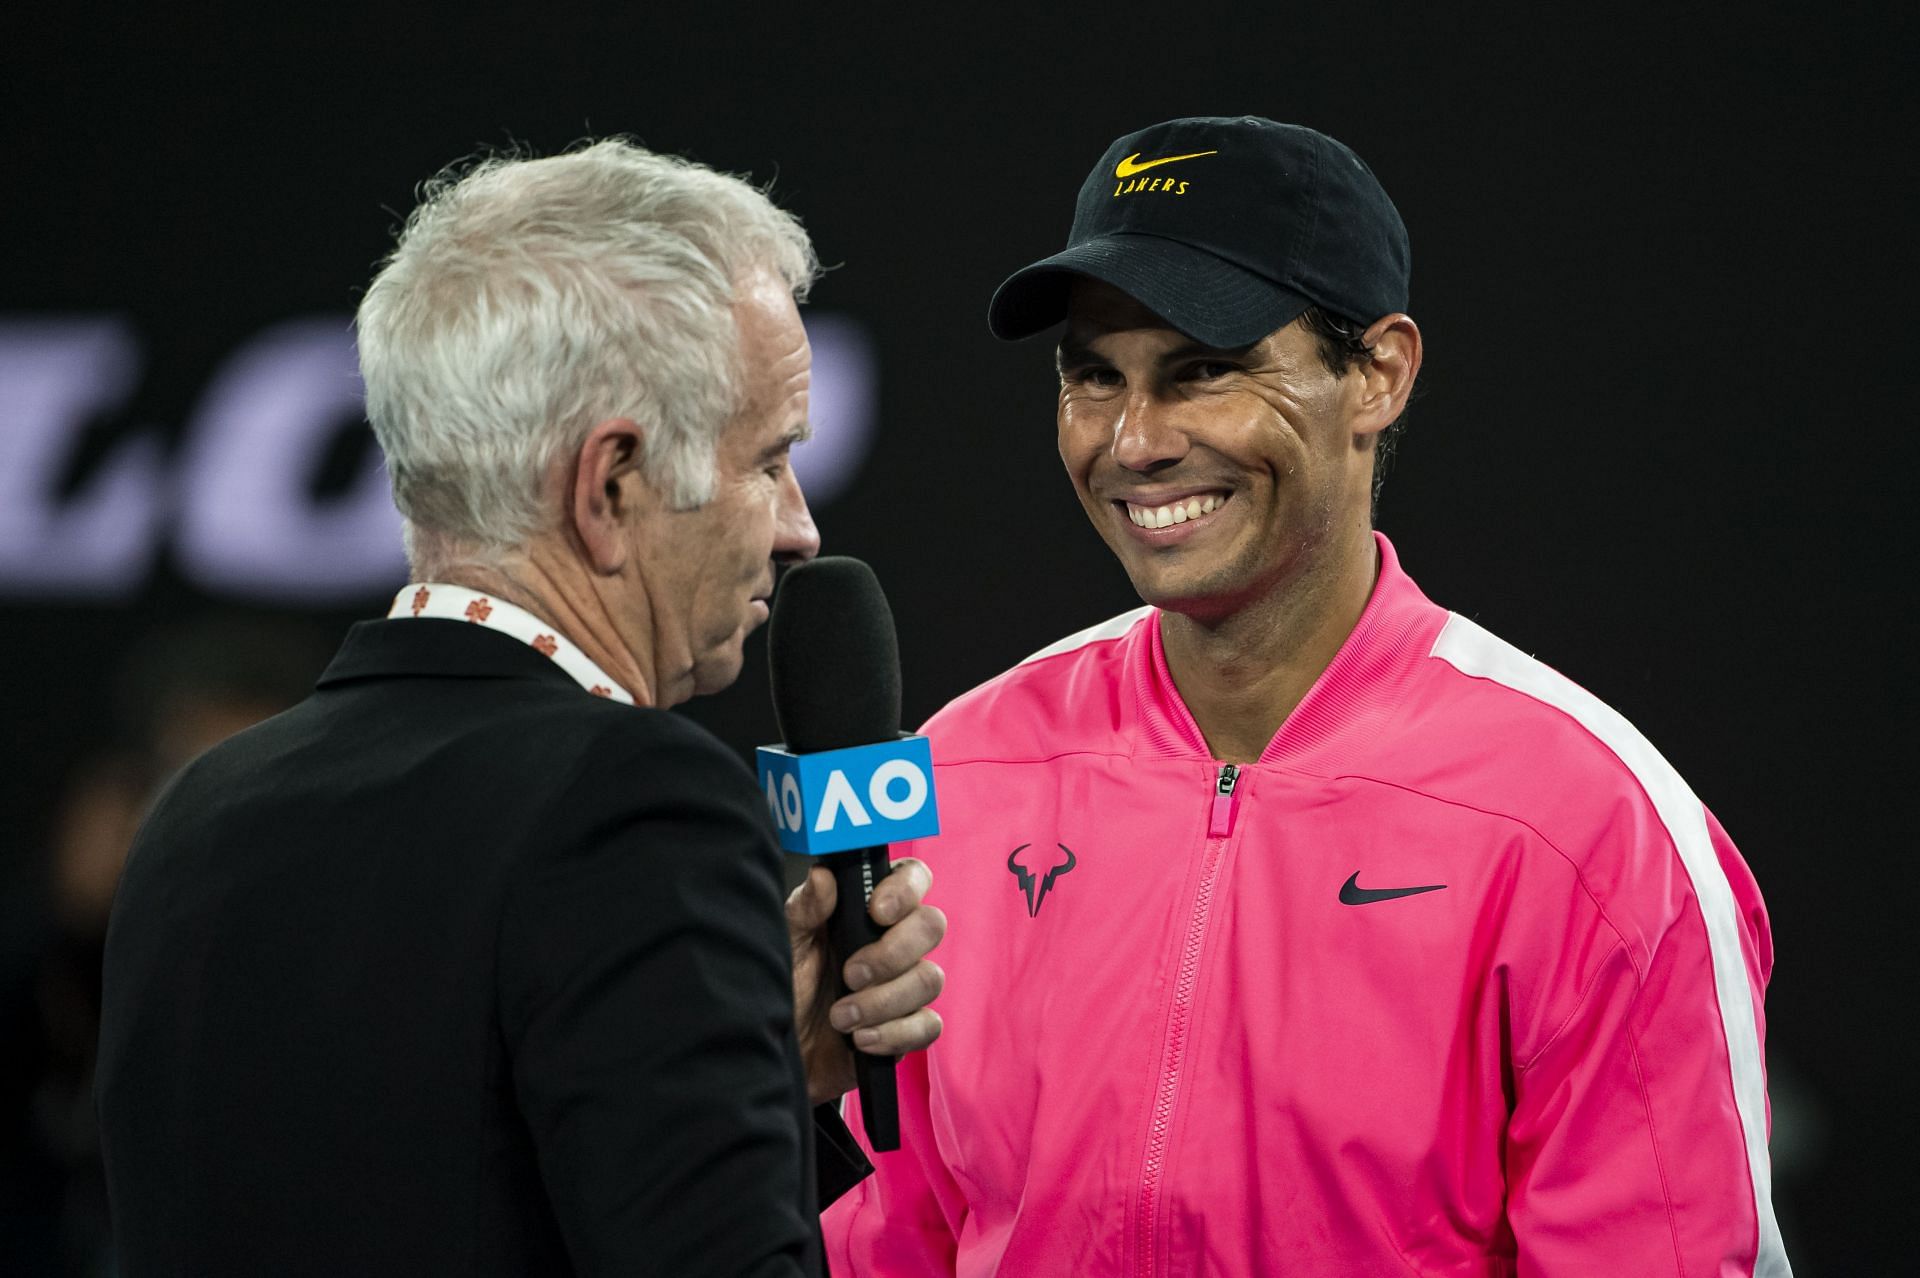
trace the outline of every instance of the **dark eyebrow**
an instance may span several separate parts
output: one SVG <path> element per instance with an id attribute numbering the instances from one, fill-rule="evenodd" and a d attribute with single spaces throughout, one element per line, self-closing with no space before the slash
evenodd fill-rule
<path id="1" fill-rule="evenodd" d="M 1165 352 L 1158 358 L 1161 364 L 1170 364 L 1196 358 L 1243 359 L 1264 339 L 1257 340 L 1238 347 L 1222 348 L 1195 341 L 1190 341 Z M 1092 350 L 1090 345 L 1079 339 L 1068 337 L 1062 340 L 1055 355 L 1058 368 L 1107 363 L 1105 359 Z"/>
<path id="2" fill-rule="evenodd" d="M 1063 338 L 1056 351 L 1056 369 L 1062 369 L 1068 367 L 1105 362 L 1089 346 L 1075 339 Z"/>
<path id="3" fill-rule="evenodd" d="M 1218 347 L 1195 341 L 1169 350 L 1162 357 L 1163 364 L 1198 358 L 1218 358 L 1230 360 L 1237 360 L 1246 358 L 1261 341 L 1257 340 L 1237 347 Z"/>

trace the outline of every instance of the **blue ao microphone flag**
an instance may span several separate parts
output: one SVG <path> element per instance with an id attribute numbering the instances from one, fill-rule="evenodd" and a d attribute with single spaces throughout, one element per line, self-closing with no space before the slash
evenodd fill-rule
<path id="1" fill-rule="evenodd" d="M 772 698 L 784 745 L 758 750 L 758 772 L 783 849 L 813 857 L 835 875 L 838 900 L 830 924 L 836 982 L 848 955 L 882 934 L 867 910 L 874 887 L 889 871 L 888 843 L 938 834 L 930 752 L 926 738 L 900 734 L 901 682 L 896 633 L 887 600 L 871 569 L 859 559 L 825 556 L 787 571 L 774 598 L 769 628 Z M 873 1149 L 886 1152 L 900 1147 L 894 1059 L 853 1050 L 864 1128 Z"/>

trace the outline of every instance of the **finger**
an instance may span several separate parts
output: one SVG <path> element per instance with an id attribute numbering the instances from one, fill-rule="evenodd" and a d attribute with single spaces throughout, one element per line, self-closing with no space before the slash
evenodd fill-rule
<path id="1" fill-rule="evenodd" d="M 875 887 L 868 904 L 869 914 L 883 927 L 889 926 L 906 916 L 921 903 L 931 886 L 932 876 L 928 865 L 915 858 L 902 858 L 893 862 L 890 871 Z"/>
<path id="2" fill-rule="evenodd" d="M 859 1050 L 875 1055 L 896 1056 L 926 1048 L 940 1036 L 943 1026 L 938 1013 L 930 1008 L 924 1008 L 909 1017 L 855 1030 L 854 1041 Z"/>
<path id="3" fill-rule="evenodd" d="M 845 1034 L 861 1026 L 880 1026 L 891 1021 L 909 1018 L 936 998 L 944 988 L 944 971 L 930 960 L 922 960 L 906 973 L 843 998 L 833 1005 L 829 1019 L 832 1026 Z"/>
<path id="4" fill-rule="evenodd" d="M 831 915 L 837 898 L 837 887 L 831 872 L 822 867 L 810 867 L 807 877 L 787 898 L 786 915 L 790 931 L 797 933 L 810 933 L 824 924 Z"/>
<path id="5" fill-rule="evenodd" d="M 947 924 L 946 915 L 935 906 L 921 905 L 899 922 L 890 927 L 880 938 L 855 951 L 843 966 L 843 976 L 849 990 L 857 991 L 877 983 L 891 980 L 905 973 L 922 960 L 938 945 L 944 936 Z"/>

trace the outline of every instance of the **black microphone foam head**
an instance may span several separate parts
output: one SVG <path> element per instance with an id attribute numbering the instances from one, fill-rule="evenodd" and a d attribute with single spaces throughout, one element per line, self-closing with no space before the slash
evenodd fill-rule
<path id="1" fill-rule="evenodd" d="M 788 569 L 773 600 L 768 639 L 772 693 L 776 717 L 787 749 L 798 754 L 891 741 L 900 730 L 901 678 L 896 634 L 890 607 L 874 573 L 861 559 L 830 555 Z"/>

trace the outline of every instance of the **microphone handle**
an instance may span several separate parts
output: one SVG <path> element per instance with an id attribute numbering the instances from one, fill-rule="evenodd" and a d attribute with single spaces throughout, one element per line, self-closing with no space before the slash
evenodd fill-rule
<path id="1" fill-rule="evenodd" d="M 818 858 L 834 874 L 838 898 L 828 929 L 838 959 L 833 977 L 844 993 L 844 980 L 840 972 L 850 954 L 882 936 L 882 930 L 867 911 L 872 891 L 892 868 L 887 847 L 879 846 L 826 855 Z M 848 1044 L 852 1052 L 864 1126 L 871 1147 L 877 1151 L 896 1151 L 900 1144 L 895 1058 L 865 1053 L 853 1045 L 849 1035 Z"/>

